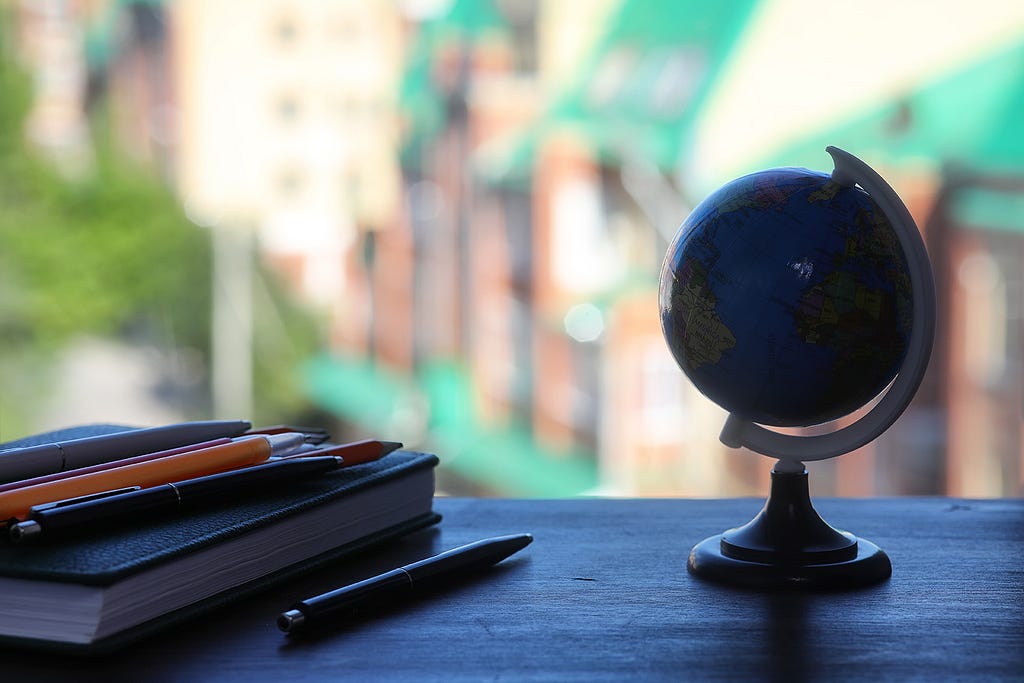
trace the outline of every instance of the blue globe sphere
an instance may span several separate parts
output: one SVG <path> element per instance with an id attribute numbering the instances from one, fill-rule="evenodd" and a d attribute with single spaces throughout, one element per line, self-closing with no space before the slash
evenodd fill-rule
<path id="1" fill-rule="evenodd" d="M 718 405 L 744 419 L 769 426 L 807 426 L 831 421 L 858 410 L 882 392 L 899 371 L 908 348 L 912 316 L 912 288 L 907 260 L 893 226 L 866 191 L 836 183 L 828 174 L 796 168 L 779 168 L 752 174 L 728 183 L 702 201 L 680 227 L 669 248 L 661 271 L 659 300 L 662 329 L 674 359 L 699 390 Z"/>

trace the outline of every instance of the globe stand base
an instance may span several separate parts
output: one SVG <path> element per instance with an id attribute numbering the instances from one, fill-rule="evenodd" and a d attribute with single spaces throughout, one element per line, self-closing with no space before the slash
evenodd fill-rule
<path id="1" fill-rule="evenodd" d="M 876 544 L 835 529 L 826 523 L 813 508 L 809 496 L 807 472 L 780 472 L 773 470 L 769 497 L 760 513 L 748 524 L 705 539 L 691 550 L 687 569 L 698 578 L 755 588 L 781 588 L 844 589 L 860 587 L 886 580 L 891 574 L 891 564 L 886 554 Z"/>

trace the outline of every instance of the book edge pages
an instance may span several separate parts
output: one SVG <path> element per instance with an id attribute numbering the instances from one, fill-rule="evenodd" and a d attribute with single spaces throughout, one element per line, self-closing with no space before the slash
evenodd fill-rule
<path id="1" fill-rule="evenodd" d="M 0 595 L 18 595 L 16 610 L 8 603 L 0 613 L 0 636 L 73 644 L 87 644 L 257 580 L 272 573 L 303 562 L 344 545 L 371 536 L 431 510 L 434 490 L 434 468 L 428 468 L 361 490 L 298 515 L 286 517 L 223 542 L 189 553 L 128 577 L 107 587 L 0 577 Z M 203 585 L 199 591 L 194 578 L 206 569 Z M 347 521 L 341 525 L 330 523 L 339 519 Z M 160 586 L 160 591 L 151 591 L 152 586 Z"/>

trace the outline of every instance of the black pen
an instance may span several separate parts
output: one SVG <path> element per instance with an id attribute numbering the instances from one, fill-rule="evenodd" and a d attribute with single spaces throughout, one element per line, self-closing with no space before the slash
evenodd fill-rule
<path id="1" fill-rule="evenodd" d="M 138 519 L 235 499 L 267 490 L 276 490 L 289 483 L 321 474 L 338 468 L 343 460 L 337 457 L 310 457 L 301 459 L 276 461 L 182 481 L 142 489 L 130 488 L 37 506 L 31 509 L 27 520 L 10 524 L 8 532 L 12 541 L 19 543 L 42 536 L 48 538 L 70 530 L 96 526 L 111 521 L 134 521 Z"/>
<path id="2" fill-rule="evenodd" d="M 358 609 L 388 604 L 440 586 L 466 574 L 482 570 L 497 563 L 523 548 L 533 540 L 531 534 L 516 534 L 480 540 L 398 568 L 375 577 L 298 602 L 278 617 L 277 623 L 279 628 L 290 635 L 309 628 L 315 628 L 342 620 Z"/>
<path id="3" fill-rule="evenodd" d="M 5 482 L 51 474 L 220 438 L 239 436 L 252 426 L 248 421 L 234 420 L 188 422 L 157 427 L 135 429 L 0 451 L 0 481 Z"/>

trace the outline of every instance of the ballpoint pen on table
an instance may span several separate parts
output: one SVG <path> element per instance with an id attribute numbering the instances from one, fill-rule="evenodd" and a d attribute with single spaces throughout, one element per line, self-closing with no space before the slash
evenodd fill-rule
<path id="1" fill-rule="evenodd" d="M 230 443 L 233 441 L 229 438 L 221 438 L 172 449 L 154 452 L 71 470 L 0 484 L 0 492 L 74 477 L 114 468 L 178 454 Z"/>
<path id="2" fill-rule="evenodd" d="M 467 574 L 490 567 L 528 545 L 532 540 L 531 534 L 518 534 L 480 540 L 398 568 L 372 578 L 298 602 L 278 617 L 278 627 L 290 635 L 343 620 L 357 610 L 391 603 L 439 587 Z"/>
<path id="3" fill-rule="evenodd" d="M 0 451 L 0 481 L 23 479 L 63 471 L 219 438 L 239 436 L 252 426 L 249 422 L 236 420 L 190 422 L 150 428 L 135 429 Z"/>
<path id="4" fill-rule="evenodd" d="M 39 537 L 49 538 L 64 532 L 85 528 L 93 528 L 112 522 L 140 519 L 232 500 L 268 490 L 278 490 L 290 483 L 328 472 L 340 466 L 341 457 L 311 457 L 292 460 L 278 460 L 230 471 L 142 489 L 112 492 L 33 507 L 29 512 L 28 519 L 10 525 L 9 532 L 12 541 L 21 542 Z"/>
<path id="5" fill-rule="evenodd" d="M 143 488 L 244 467 L 265 461 L 272 455 L 290 452 L 304 443 L 304 434 L 255 435 L 236 438 L 231 443 L 165 457 L 60 480 L 10 490 L 0 493 L 0 520 L 24 519 L 32 506 L 135 486 Z"/>
<path id="6" fill-rule="evenodd" d="M 364 440 L 345 444 L 325 444 L 310 448 L 300 449 L 285 455 L 280 456 L 276 459 L 295 459 L 313 456 L 334 456 L 343 458 L 345 468 L 347 467 L 376 460 L 402 447 L 402 443 L 398 442 L 373 440 Z"/>

